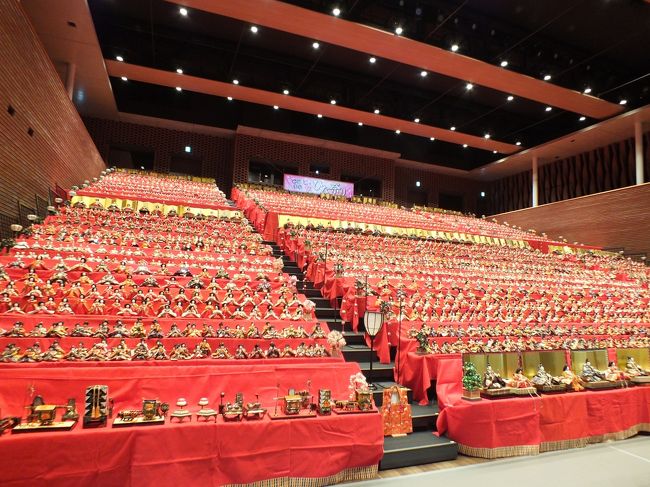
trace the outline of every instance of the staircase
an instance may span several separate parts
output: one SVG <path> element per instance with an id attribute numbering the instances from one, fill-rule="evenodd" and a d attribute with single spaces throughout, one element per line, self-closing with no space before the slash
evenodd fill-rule
<path id="1" fill-rule="evenodd" d="M 373 358 L 373 369 L 371 375 L 370 368 L 371 349 L 365 343 L 363 328 L 363 318 L 360 318 L 359 332 L 353 332 L 350 324 L 344 325 L 340 319 L 338 309 L 332 308 L 328 299 L 324 298 L 319 290 L 314 288 L 313 283 L 307 280 L 295 261 L 291 260 L 275 242 L 264 242 L 272 247 L 274 258 L 282 257 L 284 263 L 283 272 L 297 277 L 298 281 L 297 285 L 298 291 L 316 304 L 315 314 L 319 321 L 327 323 L 329 329 L 341 331 L 347 343 L 342 349 L 344 360 L 358 362 L 362 372 L 376 387 L 373 395 L 376 406 L 382 406 L 383 390 L 395 385 L 393 372 L 394 362 L 387 364 L 379 364 L 376 352 Z M 435 399 L 427 406 L 422 406 L 412 401 L 412 392 L 408 389 L 408 395 L 412 410 L 413 432 L 405 437 L 386 437 L 384 441 L 384 455 L 380 465 L 381 470 L 452 460 L 457 457 L 458 449 L 456 443 L 444 437 L 437 437 L 431 433 L 436 430 L 436 423 L 438 415 L 438 407 Z"/>

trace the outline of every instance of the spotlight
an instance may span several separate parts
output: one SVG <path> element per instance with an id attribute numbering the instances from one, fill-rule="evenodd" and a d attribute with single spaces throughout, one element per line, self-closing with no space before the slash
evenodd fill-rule
<path id="1" fill-rule="evenodd" d="M 315 170 L 315 174 L 318 175 L 319 175 L 319 170 Z"/>
<path id="2" fill-rule="evenodd" d="M 374 112 L 376 114 L 380 114 L 380 110 L 379 109 L 375 109 Z"/>
<path id="3" fill-rule="evenodd" d="M 455 126 L 451 126 L 450 129 L 451 131 L 455 131 L 456 129 L 456 127 Z"/>
<path id="4" fill-rule="evenodd" d="M 551 75 L 548 74 L 543 77 L 544 81 L 548 81 L 551 80 Z"/>
<path id="5" fill-rule="evenodd" d="M 462 146 L 463 148 L 467 148 L 468 146 L 468 144 L 463 144 Z"/>
<path id="6" fill-rule="evenodd" d="M 358 122 L 358 126 L 363 126 L 363 122 Z"/>
<path id="7" fill-rule="evenodd" d="M 257 33 L 259 29 L 258 28 L 257 26 L 253 25 L 250 27 L 250 31 L 255 34 Z"/>
<path id="8" fill-rule="evenodd" d="M 330 102 L 331 105 L 336 105 L 337 101 L 335 99 L 331 99 Z"/>
<path id="9" fill-rule="evenodd" d="M 453 52 L 457 52 L 459 50 L 459 46 L 457 44 L 453 44 L 451 47 L 451 51 Z"/>
<path id="10" fill-rule="evenodd" d="M 420 76 L 422 77 L 426 77 L 428 75 L 427 71 L 421 71 Z"/>
<path id="11" fill-rule="evenodd" d="M 121 79 L 121 80 L 126 82 L 127 80 L 128 82 L 128 78 L 126 76 L 122 76 Z"/>
<path id="12" fill-rule="evenodd" d="M 415 118 L 414 121 L 415 123 L 419 123 L 420 121 L 420 119 L 419 118 Z"/>
<path id="13" fill-rule="evenodd" d="M 116 55 L 116 60 L 120 62 L 123 62 L 124 60 L 124 58 L 122 56 L 118 55 L 117 57 Z"/>
<path id="14" fill-rule="evenodd" d="M 395 28 L 395 34 L 399 36 L 400 35 L 403 33 L 403 28 L 400 26 L 399 26 Z"/>
<path id="15" fill-rule="evenodd" d="M 276 110 L 280 109 L 279 108 L 279 106 L 275 105 L 272 107 Z"/>
<path id="16" fill-rule="evenodd" d="M 421 186 L 421 182 L 420 181 L 416 181 L 415 185 L 417 186 L 415 187 L 419 187 Z"/>
<path id="17" fill-rule="evenodd" d="M 586 117 L 585 116 L 581 116 L 579 119 L 580 122 L 581 120 L 581 122 L 586 120 Z"/>
<path id="18" fill-rule="evenodd" d="M 401 132 L 398 128 L 396 131 L 395 129 L 395 133 L 399 135 Z"/>
<path id="19" fill-rule="evenodd" d="M 510 95 L 507 97 L 507 101 L 512 101 L 514 100 L 514 96 Z"/>
<path id="20" fill-rule="evenodd" d="M 177 74 L 183 74 L 183 69 L 179 68 L 176 69 Z"/>
<path id="21" fill-rule="evenodd" d="M 175 88 L 177 92 L 181 92 L 182 90 L 182 88 L 178 86 Z"/>
<path id="22" fill-rule="evenodd" d="M 229 96 L 227 98 L 228 101 L 232 101 L 233 99 L 233 97 Z"/>
<path id="23" fill-rule="evenodd" d="M 485 139 L 490 139 L 490 137 L 491 137 L 489 133 L 486 133 L 484 136 Z"/>
<path id="24" fill-rule="evenodd" d="M 320 46 L 321 45 L 317 42 L 313 42 L 312 45 L 312 46 L 314 49 L 318 49 Z"/>
<path id="25" fill-rule="evenodd" d="M 436 140 L 435 137 L 430 137 L 429 141 L 430 140 L 431 141 L 435 141 Z"/>
<path id="26" fill-rule="evenodd" d="M 623 99 L 619 101 L 620 106 L 621 105 L 625 105 L 627 104 L 627 100 L 625 99 Z"/>
<path id="27" fill-rule="evenodd" d="M 497 151 L 495 150 L 493 150 L 493 154 L 497 154 Z"/>
<path id="28" fill-rule="evenodd" d="M 186 8 L 182 7 L 179 9 L 179 13 L 183 16 L 187 16 L 188 14 L 188 10 Z"/>
<path id="29" fill-rule="evenodd" d="M 550 112 L 552 109 L 553 108 L 549 106 L 548 105 L 545 109 L 546 112 Z"/>
<path id="30" fill-rule="evenodd" d="M 586 87 L 588 88 L 585 88 L 583 92 L 584 94 L 588 94 L 591 93 L 592 89 L 590 87 Z"/>
<path id="31" fill-rule="evenodd" d="M 284 95 L 289 95 L 290 91 L 288 89 L 284 89 L 283 92 Z"/>
<path id="32" fill-rule="evenodd" d="M 237 79 L 233 79 L 233 84 L 237 85 L 239 84 L 239 80 Z"/>
<path id="33" fill-rule="evenodd" d="M 191 146 L 185 146 L 184 150 L 185 150 L 186 153 L 191 153 L 192 149 Z"/>
<path id="34" fill-rule="evenodd" d="M 467 83 L 466 86 L 466 90 L 472 90 L 474 87 L 475 86 L 471 83 Z"/>
<path id="35" fill-rule="evenodd" d="M 337 17 L 341 14 L 341 10 L 337 7 L 336 7 L 332 10 L 332 14 Z"/>
<path id="36" fill-rule="evenodd" d="M 516 144 L 517 146 L 521 146 L 522 142 L 521 144 L 521 141 L 517 141 Z"/>
<path id="37" fill-rule="evenodd" d="M 318 115 L 317 113 L 317 117 L 319 118 L 322 118 L 323 116 L 323 115 L 319 113 Z"/>
<path id="38" fill-rule="evenodd" d="M 483 199 L 486 195 L 487 194 L 483 191 L 482 192 L 481 190 L 480 195 Z"/>
<path id="39" fill-rule="evenodd" d="M 374 57 L 370 57 L 369 60 L 370 63 L 372 64 L 376 63 L 376 58 Z"/>
<path id="40" fill-rule="evenodd" d="M 501 60 L 500 66 L 504 68 L 508 66 L 508 61 L 504 60 L 502 62 Z"/>

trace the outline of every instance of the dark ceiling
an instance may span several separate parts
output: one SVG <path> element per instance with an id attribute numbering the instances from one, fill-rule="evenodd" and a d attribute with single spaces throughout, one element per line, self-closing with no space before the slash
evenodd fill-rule
<path id="1" fill-rule="evenodd" d="M 579 115 L 556 108 L 547 113 L 543 104 L 519 98 L 507 102 L 507 94 L 480 86 L 468 92 L 463 81 L 431 73 L 423 78 L 417 68 L 380 58 L 372 65 L 367 54 L 323 43 L 316 50 L 312 46 L 313 40 L 262 27 L 254 34 L 249 23 L 194 10 L 187 16 L 180 16 L 178 5 L 159 0 L 88 0 L 104 57 L 110 59 L 121 56 L 129 63 L 171 71 L 181 67 L 186 74 L 230 83 L 236 77 L 242 85 L 278 93 L 287 88 L 293 96 L 326 102 L 333 98 L 342 106 L 368 111 L 379 108 L 382 114 L 441 127 L 456 126 L 459 131 L 480 136 L 487 133 L 499 141 L 534 146 L 579 129 L 596 120 L 579 121 Z M 330 14 L 335 6 L 341 9 L 341 18 L 388 30 L 402 25 L 406 37 L 447 49 L 457 43 L 462 54 L 497 65 L 506 59 L 510 70 L 539 78 L 549 73 L 553 84 L 580 91 L 590 86 L 593 95 L 616 103 L 626 98 L 628 110 L 650 102 L 650 5 L 641 0 L 457 0 L 453 1 L 413 0 L 295 0 L 287 3 Z M 490 152 L 393 132 L 244 102 L 136 82 L 110 78 L 120 111 L 230 128 L 244 125 L 306 135 L 398 152 L 403 158 L 463 169 L 473 169 L 501 157 Z"/>

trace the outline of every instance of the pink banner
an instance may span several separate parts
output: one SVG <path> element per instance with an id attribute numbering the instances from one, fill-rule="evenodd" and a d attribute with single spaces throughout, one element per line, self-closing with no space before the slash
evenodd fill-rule
<path id="1" fill-rule="evenodd" d="M 288 191 L 305 193 L 320 194 L 330 194 L 340 196 L 344 196 L 347 198 L 352 198 L 354 194 L 354 183 L 349 183 L 301 176 L 288 174 L 284 174 L 284 189 Z"/>

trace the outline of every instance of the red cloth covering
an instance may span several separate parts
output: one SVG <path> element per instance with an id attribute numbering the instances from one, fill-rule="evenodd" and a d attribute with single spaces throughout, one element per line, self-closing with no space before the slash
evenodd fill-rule
<path id="1" fill-rule="evenodd" d="M 7 436 L 0 441 L 0 468 L 3 486 L 21 486 L 44 480 L 48 486 L 99 485 L 154 485 L 159 486 L 240 484 L 281 477 L 312 478 L 333 475 L 345 469 L 377 465 L 383 453 L 382 421 L 378 414 L 365 414 L 276 421 L 266 418 L 258 422 L 224 423 L 221 417 L 217 423 L 191 423 L 117 429 L 105 428 L 84 430 L 79 423 L 71 432 L 39 433 Z M 273 410 L 277 393 L 284 394 L 288 388 L 305 388 L 308 379 L 312 379 L 312 391 L 328 386 L 334 397 L 346 397 L 349 376 L 359 370 L 358 364 L 341 362 L 324 363 L 305 360 L 300 366 L 271 364 L 222 366 L 114 367 L 109 369 L 93 367 L 3 370 L 0 385 L 0 407 L 4 415 L 21 415 L 29 397 L 24 393 L 30 385 L 49 403 L 64 404 L 68 397 L 76 398 L 79 412 L 83 414 L 83 397 L 86 386 L 97 384 L 108 384 L 110 397 L 114 398 L 116 411 L 140 406 L 142 398 L 156 398 L 169 402 L 172 411 L 178 396 L 186 397 L 191 411 L 197 411 L 199 397 L 208 397 L 213 408 L 218 404 L 220 391 L 226 391 L 226 401 L 232 401 L 236 392 L 244 392 L 244 400 L 253 400 L 257 393 L 263 405 Z"/>
<path id="2" fill-rule="evenodd" d="M 460 400 L 442 410 L 437 423 L 438 432 L 459 443 L 462 452 L 471 455 L 492 458 L 532 453 L 576 446 L 584 446 L 588 440 L 601 441 L 617 433 L 621 437 L 630 436 L 638 431 L 650 431 L 650 388 L 644 387 L 633 388 L 554 395 L 543 395 L 539 398 L 519 398 L 471 402 Z"/>

